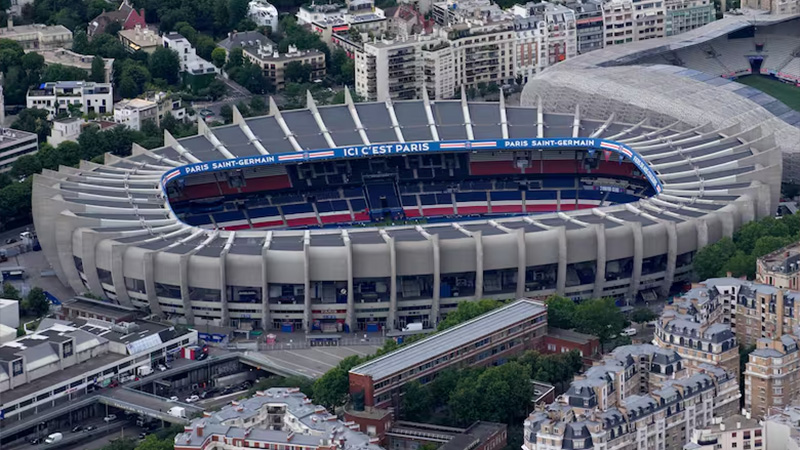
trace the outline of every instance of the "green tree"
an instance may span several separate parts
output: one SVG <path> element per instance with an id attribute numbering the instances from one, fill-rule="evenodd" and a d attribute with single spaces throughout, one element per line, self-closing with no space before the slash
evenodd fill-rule
<path id="1" fill-rule="evenodd" d="M 47 119 L 49 113 L 45 110 L 34 108 L 26 108 L 21 111 L 12 124 L 11 127 L 12 128 L 37 134 L 40 142 L 45 142 L 47 137 L 50 133 L 51 126 Z"/>
<path id="2" fill-rule="evenodd" d="M 600 299 L 592 299 L 579 304 L 576 309 L 575 316 L 576 327 L 578 331 L 594 335 L 598 337 L 601 343 L 608 341 L 611 337 L 620 333 L 627 326 L 627 321 L 621 311 L 615 304 L 614 300 L 610 298 L 602 298 Z"/>
<path id="3" fill-rule="evenodd" d="M 89 75 L 86 70 L 76 67 L 64 66 L 60 64 L 51 64 L 46 67 L 42 76 L 42 82 L 65 81 L 84 81 L 88 79 Z"/>
<path id="4" fill-rule="evenodd" d="M 28 294 L 24 303 L 24 309 L 38 318 L 46 315 L 49 311 L 51 305 L 44 292 L 40 287 L 33 287 Z"/>
<path id="5" fill-rule="evenodd" d="M 233 111 L 231 106 L 227 104 L 223 105 L 220 109 L 220 116 L 224 119 L 225 123 L 231 123 L 232 121 Z"/>
<path id="6" fill-rule="evenodd" d="M 243 49 L 240 47 L 236 47 L 231 50 L 224 70 L 228 71 L 243 66 L 244 62 Z"/>
<path id="7" fill-rule="evenodd" d="M 177 53 L 167 48 L 159 47 L 150 55 L 148 64 L 150 73 L 153 78 L 162 79 L 171 85 L 177 85 L 180 79 L 180 74 L 181 66 L 179 57 Z"/>
<path id="8" fill-rule="evenodd" d="M 642 324 L 655 320 L 659 317 L 655 312 L 648 308 L 637 308 L 632 311 L 631 316 L 631 321 Z"/>
<path id="9" fill-rule="evenodd" d="M 406 420 L 418 422 L 427 422 L 430 415 L 430 411 L 432 406 L 432 399 L 430 389 L 424 386 L 418 380 L 414 380 L 404 385 L 403 392 L 401 410 L 401 416 Z"/>
<path id="10" fill-rule="evenodd" d="M 736 246 L 730 238 L 725 237 L 716 243 L 705 247 L 697 252 L 693 261 L 693 268 L 697 277 L 702 280 L 715 277 L 719 275 L 726 261 L 736 253 Z"/>
<path id="11" fill-rule="evenodd" d="M 19 290 L 10 283 L 7 282 L 3 284 L 2 298 L 12 300 L 16 300 L 20 301 L 22 298 Z"/>
<path id="12" fill-rule="evenodd" d="M 546 300 L 548 312 L 548 325 L 553 327 L 565 329 L 571 329 L 575 327 L 575 315 L 577 308 L 577 306 L 573 300 L 562 296 L 554 295 Z"/>
<path id="13" fill-rule="evenodd" d="M 245 60 L 242 66 L 229 72 L 234 81 L 251 92 L 257 94 L 265 94 L 274 90 L 274 88 L 270 80 L 265 77 L 260 67 Z"/>
<path id="14" fill-rule="evenodd" d="M 12 177 L 19 178 L 25 178 L 34 174 L 41 172 L 42 168 L 40 161 L 37 155 L 32 155 L 28 154 L 21 157 L 14 163 L 10 172 Z"/>
<path id="15" fill-rule="evenodd" d="M 136 450 L 173 450 L 175 445 L 174 440 L 174 435 L 171 440 L 170 438 L 160 438 L 154 434 L 149 434 L 144 440 L 140 441 L 136 447 Z"/>
<path id="16" fill-rule="evenodd" d="M 195 45 L 197 55 L 206 60 L 211 60 L 213 51 L 217 47 L 215 41 L 209 36 L 202 34 L 198 36 Z"/>
<path id="17" fill-rule="evenodd" d="M 304 82 L 310 81 L 311 74 L 313 69 L 309 64 L 302 63 L 299 61 L 292 61 L 287 64 L 284 69 L 284 77 L 286 81 L 291 82 L 303 83 Z"/>
<path id="18" fill-rule="evenodd" d="M 324 406 L 333 412 L 336 407 L 344 405 L 348 401 L 349 385 L 349 370 L 359 364 L 362 360 L 357 356 L 353 355 L 344 359 L 335 367 L 327 372 L 321 377 L 314 382 L 313 391 L 313 397 L 315 402 Z"/>
<path id="19" fill-rule="evenodd" d="M 95 56 L 92 61 L 91 69 L 90 74 L 90 80 L 96 82 L 101 83 L 106 81 L 105 63 L 102 57 L 98 56 Z"/>
<path id="20" fill-rule="evenodd" d="M 227 56 L 227 52 L 223 48 L 219 47 L 213 50 L 211 54 L 211 59 L 213 64 L 218 68 L 222 68 L 225 64 Z"/>
<path id="21" fill-rule="evenodd" d="M 229 19 L 231 26 L 235 26 L 244 19 L 247 13 L 249 0 L 230 0 L 228 4 L 229 6 Z"/>
<path id="22" fill-rule="evenodd" d="M 459 303 L 457 309 L 447 314 L 446 318 L 437 325 L 437 330 L 441 331 L 472 319 L 499 307 L 505 302 L 494 300 L 483 299 L 476 302 L 463 302 Z"/>

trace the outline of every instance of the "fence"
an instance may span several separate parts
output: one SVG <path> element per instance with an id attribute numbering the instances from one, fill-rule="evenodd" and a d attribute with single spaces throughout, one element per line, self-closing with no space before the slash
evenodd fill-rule
<path id="1" fill-rule="evenodd" d="M 260 351 L 303 349 L 319 347 L 330 347 L 341 346 L 345 347 L 358 346 L 375 346 L 380 347 L 384 345 L 387 339 L 386 337 L 378 336 L 373 336 L 365 338 L 361 337 L 353 337 L 341 338 L 337 341 L 321 343 L 313 343 L 299 335 L 297 340 L 291 339 L 287 342 L 279 342 L 268 344 L 262 341 L 236 342 L 219 344 L 209 343 L 209 345 L 233 351 L 239 350 Z M 312 337 L 315 335 L 308 335 Z"/>

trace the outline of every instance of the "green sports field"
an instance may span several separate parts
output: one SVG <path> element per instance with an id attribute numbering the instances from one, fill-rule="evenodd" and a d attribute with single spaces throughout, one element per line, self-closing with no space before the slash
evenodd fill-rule
<path id="1" fill-rule="evenodd" d="M 750 86 L 763 92 L 781 101 L 789 107 L 800 112 L 800 87 L 796 87 L 780 81 L 768 76 L 758 75 L 749 75 L 736 79 L 737 82 Z"/>

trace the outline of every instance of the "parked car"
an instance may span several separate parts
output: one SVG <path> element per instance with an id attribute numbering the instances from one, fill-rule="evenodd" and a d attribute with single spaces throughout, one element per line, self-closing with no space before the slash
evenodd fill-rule
<path id="1" fill-rule="evenodd" d="M 17 242 L 17 239 L 15 238 L 8 238 L 10 239 L 6 239 L 5 244 L 12 244 Z"/>
<path id="2" fill-rule="evenodd" d="M 234 392 L 234 388 L 231 386 L 227 386 L 222 390 L 221 394 L 223 395 L 227 395 L 230 394 Z"/>
<path id="3" fill-rule="evenodd" d="M 138 439 L 141 440 L 142 440 L 146 439 L 147 435 L 147 433 L 141 433 L 138 435 Z"/>
<path id="4" fill-rule="evenodd" d="M 117 418 L 118 417 L 114 414 L 111 414 L 103 418 L 104 422 L 109 423 L 116 420 Z"/>
<path id="5" fill-rule="evenodd" d="M 162 372 L 166 371 L 167 369 L 168 368 L 164 365 L 163 364 L 159 364 L 157 367 L 158 370 Z"/>
<path id="6" fill-rule="evenodd" d="M 84 428 L 80 425 L 76 426 L 71 429 L 71 432 L 76 433 L 74 432 L 79 432 Z"/>
<path id="7" fill-rule="evenodd" d="M 200 397 L 197 395 L 191 395 L 190 397 L 186 398 L 185 402 L 188 403 L 192 403 L 196 402 L 200 400 Z"/>
<path id="8" fill-rule="evenodd" d="M 95 430 L 98 427 L 91 425 L 84 427 L 84 431 L 87 432 Z"/>
<path id="9" fill-rule="evenodd" d="M 171 396 L 170 398 L 169 396 L 168 402 L 178 402 L 179 400 L 180 399 L 176 396 Z"/>
<path id="10" fill-rule="evenodd" d="M 208 118 L 209 117 L 214 116 L 214 112 L 212 110 L 205 108 L 199 111 L 200 116 L 204 118 Z"/>

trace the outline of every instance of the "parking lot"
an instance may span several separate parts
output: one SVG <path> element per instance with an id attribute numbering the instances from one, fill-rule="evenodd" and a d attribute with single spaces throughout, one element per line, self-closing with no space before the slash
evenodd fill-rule
<path id="1" fill-rule="evenodd" d="M 5 267 L 14 267 L 16 266 L 25 268 L 25 279 L 10 281 L 24 296 L 28 291 L 34 287 L 39 287 L 55 296 L 62 301 L 70 298 L 75 295 L 71 288 L 63 285 L 54 274 L 42 251 L 35 251 L 21 254 L 9 257 L 7 262 L 0 263 L 0 268 Z"/>
<path id="2" fill-rule="evenodd" d="M 358 345 L 360 346 L 338 347 L 316 347 L 297 349 L 268 350 L 260 352 L 276 363 L 280 364 L 314 378 L 318 378 L 326 372 L 334 367 L 342 360 L 347 357 L 355 355 L 361 357 L 370 355 L 375 353 L 379 347 L 378 345 Z"/>

